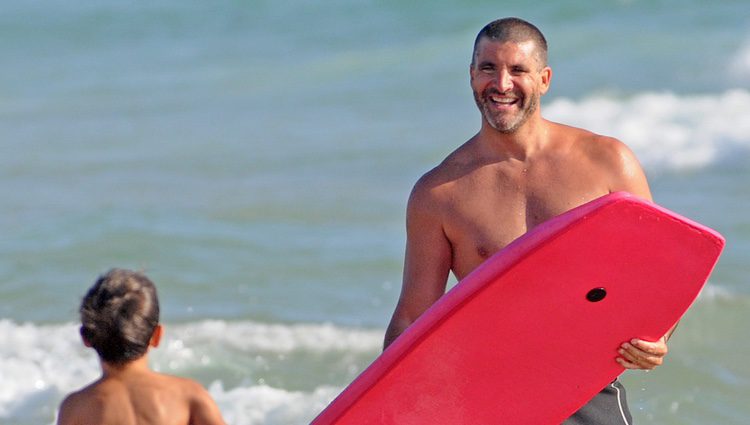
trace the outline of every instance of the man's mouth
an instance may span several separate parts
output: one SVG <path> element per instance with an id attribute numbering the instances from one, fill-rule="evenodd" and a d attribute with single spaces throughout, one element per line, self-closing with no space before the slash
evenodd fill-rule
<path id="1" fill-rule="evenodd" d="M 517 103 L 519 99 L 515 96 L 502 95 L 496 94 L 492 94 L 487 97 L 493 105 L 500 107 L 504 107 L 513 105 Z"/>

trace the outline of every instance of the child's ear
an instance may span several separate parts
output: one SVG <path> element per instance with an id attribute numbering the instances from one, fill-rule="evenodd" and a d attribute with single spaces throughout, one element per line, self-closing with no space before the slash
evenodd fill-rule
<path id="1" fill-rule="evenodd" d="M 79 332 L 84 346 L 88 347 L 92 347 L 92 345 L 86 337 L 85 338 L 84 329 L 82 325 L 79 329 Z"/>
<path id="2" fill-rule="evenodd" d="M 158 347 L 159 343 L 160 343 L 163 332 L 163 328 L 161 324 L 158 324 L 155 328 L 150 341 L 150 345 L 155 348 Z"/>

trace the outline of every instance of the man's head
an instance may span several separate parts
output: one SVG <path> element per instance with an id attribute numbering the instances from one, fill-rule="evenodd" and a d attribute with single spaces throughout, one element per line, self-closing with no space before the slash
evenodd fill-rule
<path id="1" fill-rule="evenodd" d="M 532 24 L 519 18 L 511 17 L 494 20 L 480 30 L 475 40 L 472 56 L 472 66 L 476 61 L 477 49 L 480 41 L 485 38 L 497 42 L 512 42 L 517 44 L 527 41 L 533 41 L 535 48 L 534 54 L 539 64 L 538 70 L 547 66 L 547 50 L 548 48 L 546 39 L 539 29 Z"/>
<path id="2" fill-rule="evenodd" d="M 80 331 L 85 343 L 96 350 L 102 361 L 113 364 L 123 364 L 143 356 L 147 351 L 159 323 L 159 307 L 156 289 L 153 283 L 143 274 L 123 269 L 112 269 L 97 280 L 83 299 L 80 309 L 82 326 Z"/>
<path id="3" fill-rule="evenodd" d="M 479 33 L 475 41 L 470 69 L 472 91 L 477 105 L 483 117 L 483 128 L 491 128 L 505 134 L 511 134 L 522 128 L 529 122 L 534 123 L 539 116 L 540 97 L 548 91 L 552 73 L 547 64 L 547 43 L 540 31 L 530 23 L 517 18 L 505 18 L 489 23 Z"/>

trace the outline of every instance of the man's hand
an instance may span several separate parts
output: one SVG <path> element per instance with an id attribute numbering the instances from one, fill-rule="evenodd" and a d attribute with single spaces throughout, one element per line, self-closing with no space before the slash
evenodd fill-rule
<path id="1" fill-rule="evenodd" d="M 618 351 L 621 357 L 615 358 L 618 363 L 627 369 L 637 369 L 649 371 L 662 364 L 664 358 L 668 352 L 667 341 L 668 336 L 666 335 L 655 342 L 650 342 L 638 339 L 632 339 L 631 341 L 623 343 L 621 347 Z"/>

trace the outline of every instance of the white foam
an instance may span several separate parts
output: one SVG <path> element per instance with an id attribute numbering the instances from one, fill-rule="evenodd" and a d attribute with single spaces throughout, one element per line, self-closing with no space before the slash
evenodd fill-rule
<path id="1" fill-rule="evenodd" d="M 78 326 L 73 324 L 38 325 L 34 324 L 19 324 L 3 318 L 0 322 L 0 391 L 0 422 L 22 424 L 52 423 L 58 406 L 64 395 L 82 387 L 97 378 L 99 374 L 98 360 L 94 351 L 83 346 L 78 335 Z M 307 354 L 326 353 L 338 361 L 345 361 L 354 353 L 376 354 L 381 349 L 382 331 L 376 330 L 342 328 L 329 324 L 268 324 L 253 322 L 226 322 L 214 320 L 168 326 L 163 345 L 150 354 L 156 369 L 165 369 L 206 374 L 216 370 L 206 359 L 206 350 L 221 354 L 229 364 L 220 367 L 234 367 L 256 357 L 275 358 L 277 354 L 299 352 L 303 357 Z M 227 418 L 229 424 L 297 424 L 309 422 L 338 392 L 340 388 L 318 387 L 308 392 L 275 388 L 244 378 L 240 384 L 226 390 L 223 383 L 218 380 L 209 388 Z M 252 370 L 243 372 L 252 375 Z"/>
<path id="2" fill-rule="evenodd" d="M 733 57 L 729 64 L 729 71 L 731 77 L 741 82 L 750 83 L 750 38 L 748 38 Z"/>
<path id="3" fill-rule="evenodd" d="M 354 358 L 359 354 L 368 354 L 377 353 L 382 349 L 383 331 L 340 327 L 329 324 L 272 324 L 246 321 L 236 322 L 228 322 L 217 320 L 207 320 L 201 322 L 167 326 L 164 341 L 158 350 L 154 350 L 150 360 L 154 369 L 162 372 L 180 374 L 184 370 L 196 367 L 207 367 L 214 363 L 233 363 L 245 369 L 245 373 L 252 375 L 269 373 L 270 363 L 280 359 L 287 359 L 290 354 L 302 354 L 306 356 L 325 354 L 340 362 L 348 364 L 350 368 L 357 368 Z"/>
<path id="4" fill-rule="evenodd" d="M 227 423 L 238 425 L 288 425 L 308 423 L 340 392 L 341 388 L 325 387 L 320 387 L 311 392 L 288 391 L 263 385 L 235 388 L 226 392 L 218 383 L 210 386 L 209 391 L 218 404 Z"/>
<path id="5" fill-rule="evenodd" d="M 545 107 L 545 116 L 552 120 L 588 129 L 597 133 L 616 137 L 631 147 L 647 170 L 652 171 L 704 167 L 734 156 L 738 152 L 747 154 L 750 150 L 750 94 L 747 90 L 735 89 L 716 95 L 679 96 L 671 93 L 645 93 L 624 100 L 601 96 L 587 98 L 577 101 L 566 99 L 556 99 Z"/>
<path id="6" fill-rule="evenodd" d="M 368 352 L 379 348 L 382 344 L 383 331 L 347 328 L 338 327 L 331 324 L 270 324 L 254 322 L 228 322 L 216 320 L 207 320 L 202 322 L 183 325 L 178 325 L 168 328 L 171 338 L 178 348 L 182 340 L 190 340 L 198 344 L 209 341 L 246 351 L 259 351 L 279 353 L 286 353 L 300 350 L 317 352 L 342 351 Z"/>
<path id="7" fill-rule="evenodd" d="M 53 411 L 56 406 L 49 403 L 53 399 L 59 398 L 59 389 L 64 388 L 69 389 L 72 382 L 89 382 L 98 375 L 98 362 L 94 356 L 86 355 L 85 350 L 78 337 L 77 327 L 71 324 L 38 326 L 30 324 L 17 324 L 8 320 L 0 320 L 0 356 L 0 418 L 24 418 L 33 419 L 41 413 Z"/>
<path id="8" fill-rule="evenodd" d="M 716 301 L 745 302 L 748 302 L 747 297 L 737 293 L 724 286 L 709 281 L 702 289 L 698 297 L 698 302 L 706 302 L 708 303 Z"/>

